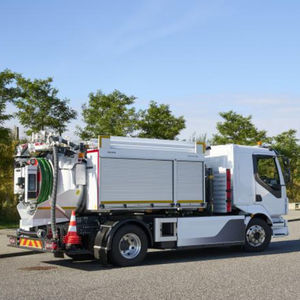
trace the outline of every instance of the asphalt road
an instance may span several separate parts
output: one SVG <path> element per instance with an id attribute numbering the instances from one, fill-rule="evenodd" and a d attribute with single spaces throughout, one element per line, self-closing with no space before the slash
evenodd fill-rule
<path id="1" fill-rule="evenodd" d="M 200 299 L 222 299 L 226 298 L 237 299 L 300 299 L 300 212 L 293 212 L 290 216 L 290 237 L 274 239 L 267 251 L 257 254 L 246 253 L 237 248 L 220 248 L 200 250 L 178 251 L 153 251 L 149 253 L 143 265 L 129 268 L 102 267 L 93 261 L 73 262 L 69 259 L 56 259 L 50 254 L 36 254 L 30 251 L 6 247 L 8 230 L 0 230 L 0 299 L 120 299 Z"/>

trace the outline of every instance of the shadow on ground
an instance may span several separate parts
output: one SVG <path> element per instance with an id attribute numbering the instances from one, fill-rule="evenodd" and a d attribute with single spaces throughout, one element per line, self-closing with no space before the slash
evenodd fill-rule
<path id="1" fill-rule="evenodd" d="M 266 251 L 257 253 L 251 253 L 245 252 L 239 247 L 213 248 L 181 250 L 166 250 L 151 252 L 148 253 L 146 258 L 140 266 L 168 264 L 173 263 L 181 263 L 197 261 L 203 261 L 234 258 L 244 257 L 263 256 L 283 254 L 295 252 L 300 252 L 300 240 L 290 240 L 284 241 L 272 242 Z M 85 261 L 75 262 L 70 259 L 66 259 L 62 260 L 42 261 L 45 263 L 63 267 L 76 269 L 86 271 L 96 271 L 114 268 L 113 266 L 104 267 L 98 264 L 97 261 Z"/>
<path id="2" fill-rule="evenodd" d="M 0 254 L 0 259 L 5 258 L 15 257 L 20 256 L 26 256 L 36 254 L 41 254 L 44 252 L 34 251 L 24 251 L 22 252 L 16 252 L 10 253 Z"/>

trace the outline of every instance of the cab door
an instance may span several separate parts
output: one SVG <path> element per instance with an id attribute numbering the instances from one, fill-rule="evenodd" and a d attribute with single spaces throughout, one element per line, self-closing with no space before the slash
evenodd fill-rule
<path id="1" fill-rule="evenodd" d="M 253 155 L 254 172 L 255 182 L 255 200 L 256 204 L 260 204 L 265 207 L 265 208 L 271 216 L 277 216 L 282 215 L 286 213 L 286 190 L 283 177 L 281 172 L 280 165 L 276 157 L 272 155 Z"/>

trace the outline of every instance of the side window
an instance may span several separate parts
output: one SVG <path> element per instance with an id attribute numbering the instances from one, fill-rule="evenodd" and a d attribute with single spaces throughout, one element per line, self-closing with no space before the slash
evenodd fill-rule
<path id="1" fill-rule="evenodd" d="M 273 157 L 265 157 L 263 158 L 258 158 L 257 161 L 257 173 L 260 179 L 265 183 L 271 187 L 273 187 L 281 183 L 280 182 L 280 181 L 276 163 Z"/>
<path id="2" fill-rule="evenodd" d="M 281 189 L 280 178 L 275 158 L 276 157 L 270 156 L 255 155 L 254 158 L 254 169 L 256 181 L 265 188 L 271 193 L 278 198 L 281 197 Z"/>

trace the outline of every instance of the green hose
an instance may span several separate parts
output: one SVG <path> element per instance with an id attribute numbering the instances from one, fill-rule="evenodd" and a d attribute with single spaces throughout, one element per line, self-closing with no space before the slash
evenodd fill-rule
<path id="1" fill-rule="evenodd" d="M 49 199 L 49 195 L 50 196 L 52 192 L 53 174 L 52 168 L 50 164 L 47 159 L 41 158 L 37 159 L 41 173 L 41 181 L 40 192 L 37 201 L 39 203 L 41 203 Z"/>

